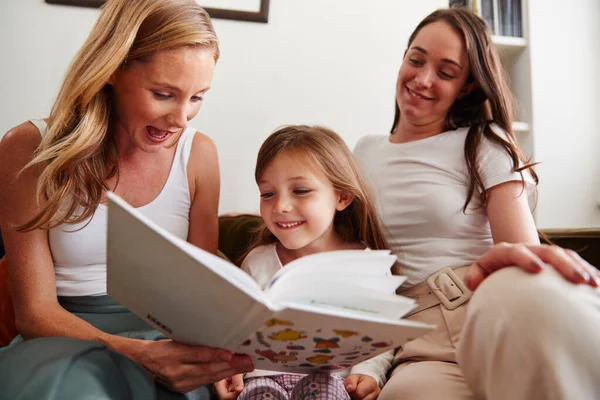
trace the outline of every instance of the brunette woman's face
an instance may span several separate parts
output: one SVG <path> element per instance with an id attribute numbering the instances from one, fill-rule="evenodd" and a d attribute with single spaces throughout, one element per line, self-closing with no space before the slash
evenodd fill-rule
<path id="1" fill-rule="evenodd" d="M 426 125 L 438 122 L 442 124 L 452 105 L 457 98 L 467 93 L 465 84 L 470 73 L 467 52 L 462 35 L 444 21 L 436 21 L 425 26 L 420 30 L 406 52 L 398 75 L 396 93 L 396 99 L 402 118 L 415 125 Z"/>
<path id="2" fill-rule="evenodd" d="M 145 61 L 134 61 L 113 74 L 109 82 L 113 88 L 116 116 L 116 134 L 146 152 L 153 152 L 172 144 L 186 127 L 189 120 L 196 116 L 199 111 L 212 80 L 215 64 L 213 50 L 191 47 L 181 47 L 179 48 L 160 51 Z"/>

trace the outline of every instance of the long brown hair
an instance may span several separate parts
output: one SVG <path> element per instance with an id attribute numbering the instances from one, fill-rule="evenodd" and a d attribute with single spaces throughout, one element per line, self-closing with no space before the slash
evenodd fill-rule
<path id="1" fill-rule="evenodd" d="M 343 210 L 336 213 L 333 224 L 336 233 L 347 243 L 362 243 L 372 249 L 389 249 L 384 228 L 375 208 L 374 198 L 361 173 L 350 150 L 341 137 L 331 130 L 319 126 L 291 125 L 279 129 L 270 135 L 262 145 L 259 151 L 255 171 L 255 180 L 259 182 L 265 169 L 277 156 L 285 152 L 293 152 L 306 157 L 307 161 L 319 167 L 336 190 L 350 195 L 353 199 L 350 205 Z M 255 241 L 249 248 L 248 252 L 258 246 L 278 242 L 277 238 L 263 224 L 258 230 Z"/>
<path id="2" fill-rule="evenodd" d="M 118 68 L 125 68 L 131 61 L 147 59 L 160 50 L 171 49 L 183 46 L 196 46 L 209 49 L 214 53 L 215 62 L 219 56 L 218 42 L 209 15 L 193 0 L 108 0 L 103 6 L 98 19 L 89 36 L 70 65 L 49 116 L 48 127 L 34 158 L 25 168 L 39 164 L 44 166 L 37 182 L 37 196 L 46 200 L 43 208 L 26 223 L 16 229 L 23 231 L 39 228 L 52 228 L 65 223 L 76 223 L 84 221 L 91 217 L 101 202 L 103 191 L 107 190 L 105 180 L 115 175 L 118 170 L 116 147 L 114 139 L 108 132 L 113 115 L 113 98 L 107 80 Z"/>
<path id="3" fill-rule="evenodd" d="M 524 186 L 525 182 L 522 171 L 528 169 L 537 186 L 538 179 L 530 160 L 526 160 L 518 146 L 512 127 L 514 116 L 514 99 L 504 75 L 496 49 L 492 42 L 490 33 L 483 19 L 471 11 L 463 8 L 450 8 L 435 11 L 422 20 L 410 36 L 408 43 L 408 49 L 420 30 L 427 25 L 439 21 L 444 21 L 454 28 L 464 38 L 470 66 L 470 74 L 466 83 L 475 82 L 475 89 L 464 97 L 457 99 L 451 107 L 446 117 L 444 131 L 454 130 L 460 127 L 470 127 L 465 142 L 464 153 L 469 174 L 468 196 L 462 210 L 465 212 L 476 190 L 480 192 L 481 207 L 486 205 L 487 195 L 477 164 L 478 149 L 483 137 L 499 145 L 505 150 L 512 160 L 514 171 L 520 172 Z M 394 121 L 390 132 L 393 133 L 400 119 L 400 111 L 396 101 Z M 493 123 L 504 131 L 506 139 L 492 129 Z"/>

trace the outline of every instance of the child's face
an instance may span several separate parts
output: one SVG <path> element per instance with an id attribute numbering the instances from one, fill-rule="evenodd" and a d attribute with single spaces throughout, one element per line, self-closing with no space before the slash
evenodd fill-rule
<path id="1" fill-rule="evenodd" d="M 284 247 L 289 250 L 305 250 L 309 253 L 328 250 L 327 246 L 337 241 L 337 237 L 333 229 L 333 221 L 336 211 L 345 209 L 349 202 L 335 190 L 327 177 L 302 155 L 288 151 L 277 156 L 265 169 L 259 181 L 259 188 L 261 196 L 260 210 L 267 227 L 279 240 Z"/>

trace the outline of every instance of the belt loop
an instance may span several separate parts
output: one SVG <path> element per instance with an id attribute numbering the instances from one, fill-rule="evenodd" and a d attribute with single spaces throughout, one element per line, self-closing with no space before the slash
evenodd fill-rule
<path id="1" fill-rule="evenodd" d="M 440 301 L 448 310 L 452 310 L 465 303 L 471 298 L 472 293 L 466 286 L 462 279 L 449 267 L 446 267 L 427 278 L 426 282 Z"/>

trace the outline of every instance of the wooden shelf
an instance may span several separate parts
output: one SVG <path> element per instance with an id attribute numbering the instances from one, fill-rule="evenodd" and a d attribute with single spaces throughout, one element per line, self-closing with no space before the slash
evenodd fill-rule
<path id="1" fill-rule="evenodd" d="M 501 55 L 506 55 L 511 56 L 520 53 L 527 46 L 527 42 L 524 38 L 520 37 L 499 36 L 495 35 L 492 37 L 492 41 Z"/>
<path id="2" fill-rule="evenodd" d="M 513 132 L 518 133 L 527 133 L 530 131 L 530 127 L 529 123 L 517 121 L 513 121 L 512 126 Z"/>
<path id="3" fill-rule="evenodd" d="M 493 43 L 500 47 L 511 47 L 522 48 L 526 47 L 527 43 L 523 37 L 501 36 L 496 35 L 492 35 L 492 39 Z"/>

